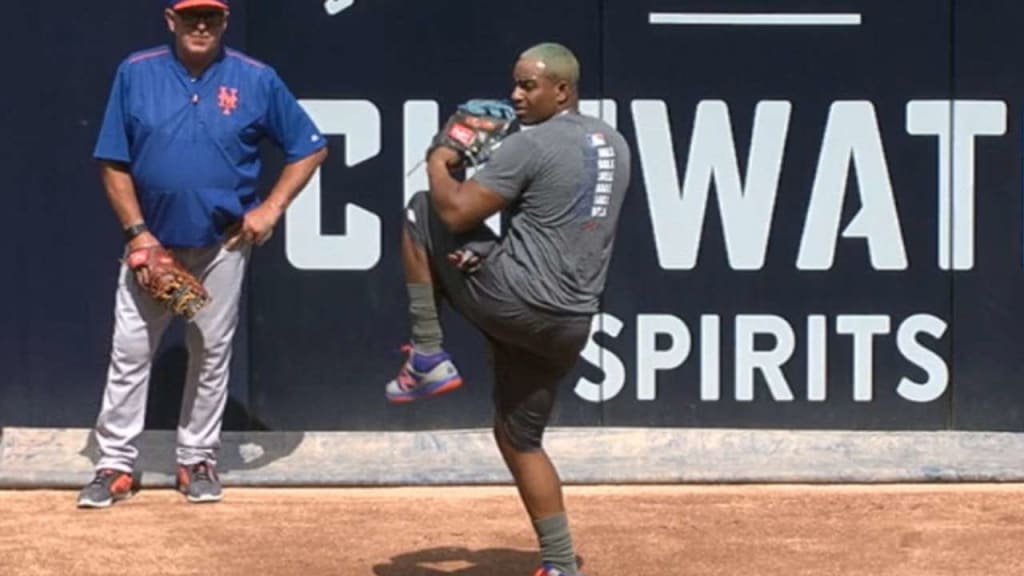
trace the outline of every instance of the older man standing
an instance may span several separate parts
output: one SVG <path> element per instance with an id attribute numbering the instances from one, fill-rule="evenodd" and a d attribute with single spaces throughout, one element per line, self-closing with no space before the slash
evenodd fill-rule
<path id="1" fill-rule="evenodd" d="M 186 340 L 189 358 L 182 409 L 177 434 L 177 485 L 191 503 L 221 501 L 222 489 L 215 468 L 228 382 L 233 338 L 239 317 L 239 301 L 251 245 L 262 245 L 285 210 L 327 155 L 325 139 L 272 68 L 221 44 L 229 20 L 229 0 L 169 0 L 164 13 L 173 43 L 130 55 L 118 68 L 95 151 L 106 193 L 125 234 L 126 253 L 157 246 L 169 249 L 204 285 L 212 299 L 187 325 Z M 138 452 L 134 442 L 143 430 L 152 357 L 172 317 L 140 288 L 146 272 L 121 265 L 115 305 L 115 325 L 108 376 L 95 432 L 100 454 L 94 479 L 79 492 L 79 507 L 104 508 L 133 494 L 133 471 Z M 262 203 L 256 189 L 261 163 L 258 145 L 267 138 L 283 150 L 287 163 Z"/>

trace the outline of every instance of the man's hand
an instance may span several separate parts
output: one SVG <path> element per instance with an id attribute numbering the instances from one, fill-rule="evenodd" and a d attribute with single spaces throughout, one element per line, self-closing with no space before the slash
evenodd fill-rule
<path id="1" fill-rule="evenodd" d="M 158 245 L 140 247 L 128 253 L 124 262 L 139 277 L 142 271 L 146 271 L 145 284 L 140 284 L 143 291 L 157 303 L 174 313 L 190 320 L 210 301 L 210 295 L 199 279 L 195 277 L 189 269 L 181 263 L 171 251 Z"/>
<path id="2" fill-rule="evenodd" d="M 263 244 L 272 236 L 274 227 L 284 212 L 277 204 L 267 201 L 246 214 L 238 225 L 236 231 L 225 241 L 225 248 L 229 250 L 236 250 L 242 242 L 259 246 Z"/>
<path id="3" fill-rule="evenodd" d="M 151 233 L 147 231 L 138 235 L 127 243 L 127 251 L 130 253 L 141 248 L 160 247 L 162 243 Z M 139 267 L 134 270 L 134 274 L 137 282 L 142 286 L 148 286 L 150 281 L 149 270 L 147 267 Z"/>
<path id="4" fill-rule="evenodd" d="M 431 151 L 428 157 L 428 166 L 439 166 L 443 165 L 448 171 L 455 171 L 462 168 L 463 160 L 461 153 L 454 149 L 446 146 L 440 146 Z"/>
<path id="5" fill-rule="evenodd" d="M 470 249 L 459 249 L 448 254 L 447 259 L 451 263 L 465 274 L 472 274 L 478 271 L 483 264 L 483 257 Z"/>

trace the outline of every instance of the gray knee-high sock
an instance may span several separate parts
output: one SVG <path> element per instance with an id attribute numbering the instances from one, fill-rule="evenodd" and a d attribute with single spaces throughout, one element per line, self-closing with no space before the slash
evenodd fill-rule
<path id="1" fill-rule="evenodd" d="M 533 525 L 539 539 L 542 562 L 550 565 L 562 571 L 569 576 L 576 576 L 577 572 L 576 559 L 566 513 L 562 513 L 535 521 Z"/>
<path id="2" fill-rule="evenodd" d="M 423 354 L 430 354 L 442 351 L 443 338 L 433 286 L 429 284 L 412 283 L 407 285 L 410 303 L 409 307 L 413 347 Z"/>

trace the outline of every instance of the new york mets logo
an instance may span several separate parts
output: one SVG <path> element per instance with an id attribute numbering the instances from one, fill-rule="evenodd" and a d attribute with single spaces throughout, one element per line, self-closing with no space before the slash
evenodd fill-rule
<path id="1" fill-rule="evenodd" d="M 224 115 L 230 115 L 238 106 L 238 88 L 229 88 L 225 86 L 221 86 L 219 89 L 218 100 L 218 105 L 221 109 Z"/>

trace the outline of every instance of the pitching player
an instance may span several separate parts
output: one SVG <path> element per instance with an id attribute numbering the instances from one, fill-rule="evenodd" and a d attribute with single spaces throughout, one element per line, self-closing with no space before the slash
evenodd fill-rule
<path id="1" fill-rule="evenodd" d="M 402 243 L 402 256 L 409 293 L 412 336 L 411 351 L 397 378 L 386 386 L 386 395 L 392 402 L 406 402 L 454 389 L 462 383 L 458 372 L 444 346 L 434 293 L 444 296 L 456 310 L 475 324 L 487 338 L 494 376 L 495 438 L 538 536 L 543 564 L 534 576 L 575 576 L 577 565 L 558 474 L 542 447 L 542 436 L 555 402 L 557 384 L 572 369 L 586 340 L 603 291 L 619 215 L 630 176 L 630 152 L 624 138 L 606 122 L 577 114 L 579 66 L 573 53 L 562 45 L 545 43 L 524 51 L 515 65 L 512 100 L 517 118 L 528 128 L 506 138 L 472 179 L 460 182 L 451 173 L 461 165 L 461 156 L 451 148 L 440 146 L 428 155 L 429 192 L 420 192 L 410 200 Z M 494 238 L 483 224 L 486 217 L 506 209 L 509 225 L 502 239 Z"/>
<path id="2" fill-rule="evenodd" d="M 212 299 L 187 326 L 188 370 L 177 438 L 177 485 L 190 502 L 220 501 L 223 492 L 215 468 L 228 382 L 233 337 L 239 317 L 238 304 L 251 245 L 264 242 L 284 211 L 326 156 L 325 140 L 275 72 L 267 66 L 220 43 L 229 19 L 229 0 L 169 0 L 164 15 L 175 40 L 170 45 L 134 53 L 118 69 L 95 150 L 108 198 L 124 231 L 127 252 L 146 246 L 167 246 L 203 283 Z M 144 280 L 123 264 L 116 293 L 114 334 L 107 381 L 95 432 L 100 454 L 94 479 L 79 492 L 79 507 L 105 507 L 132 494 L 133 470 L 138 453 L 134 443 L 143 429 L 152 356 L 171 318 L 171 312 L 157 305 L 139 286 Z M 255 189 L 261 165 L 258 144 L 267 137 L 281 147 L 287 164 L 262 204 Z"/>

